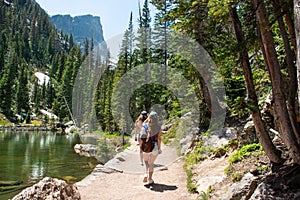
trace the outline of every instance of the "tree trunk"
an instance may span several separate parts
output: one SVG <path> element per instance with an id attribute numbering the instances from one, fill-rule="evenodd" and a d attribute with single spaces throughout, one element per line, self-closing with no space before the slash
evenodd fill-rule
<path id="1" fill-rule="evenodd" d="M 296 44 L 295 27 L 293 21 L 293 15 L 292 17 L 293 11 L 293 5 L 291 2 L 291 6 L 289 3 L 287 3 L 283 6 L 283 10 L 286 24 L 290 37 L 291 43 L 293 47 L 294 51 L 295 56 L 296 55 L 297 43 Z"/>
<path id="2" fill-rule="evenodd" d="M 294 132 L 297 139 L 298 143 L 300 143 L 300 131 L 299 126 L 297 122 L 296 111 L 296 101 L 295 101 L 297 93 L 297 74 L 296 76 L 297 71 L 294 63 L 295 57 L 295 56 L 291 48 L 288 35 L 286 31 L 284 22 L 282 17 L 281 16 L 281 9 L 278 0 L 272 0 L 272 3 L 275 10 L 275 14 L 277 18 L 283 41 L 286 54 L 287 69 L 289 77 L 288 85 L 288 89 L 287 106 L 290 119 L 293 129 Z"/>
<path id="3" fill-rule="evenodd" d="M 296 62 L 297 69 L 298 85 L 299 88 L 300 84 L 300 0 L 294 0 L 294 9 L 295 31 L 296 40 L 297 44 L 296 49 Z M 300 91 L 298 87 L 298 104 L 300 104 Z"/>
<path id="4" fill-rule="evenodd" d="M 256 132 L 259 139 L 267 155 L 271 162 L 279 164 L 283 162 L 280 155 L 280 151 L 276 149 L 269 136 L 266 130 L 262 119 L 260 114 L 257 97 L 254 86 L 252 73 L 249 61 L 248 51 L 246 47 L 242 47 L 240 53 L 240 58 L 243 70 L 247 88 L 248 92 L 248 96 L 250 100 L 249 103 L 251 103 L 251 110 L 252 118 L 254 122 Z M 237 14 L 236 5 L 233 6 L 229 5 L 229 11 L 238 44 L 245 44 L 244 36 L 241 23 Z"/>
<path id="5" fill-rule="evenodd" d="M 289 117 L 287 109 L 283 92 L 281 86 L 283 85 L 281 77 L 280 66 L 277 57 L 273 38 L 270 25 L 269 24 L 268 18 L 265 6 L 263 0 L 254 0 L 255 9 L 257 7 L 256 13 L 259 23 L 259 28 L 261 29 L 262 43 L 264 47 L 266 52 L 266 56 L 265 60 L 268 64 L 270 76 L 272 84 L 272 88 L 274 100 L 274 104 L 275 118 L 278 118 L 281 134 L 281 138 L 288 148 L 289 154 L 296 164 L 300 164 L 300 146 L 297 142 Z"/>

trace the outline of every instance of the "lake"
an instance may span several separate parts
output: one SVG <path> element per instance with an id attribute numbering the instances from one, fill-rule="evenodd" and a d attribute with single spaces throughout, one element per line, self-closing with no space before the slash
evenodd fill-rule
<path id="1" fill-rule="evenodd" d="M 0 185 L 0 199 L 5 200 L 11 198 L 21 191 L 19 186 L 24 187 L 32 185 L 36 183 L 43 178 L 47 176 L 64 180 L 71 184 L 79 181 L 91 173 L 91 172 L 98 163 L 96 159 L 81 156 L 75 153 L 73 148 L 75 144 L 83 143 L 83 142 L 78 135 L 57 135 L 54 133 L 0 133 L 0 181 L 20 181 L 23 183 L 16 188 L 18 189 L 12 189 L 8 190 L 8 188 Z"/>

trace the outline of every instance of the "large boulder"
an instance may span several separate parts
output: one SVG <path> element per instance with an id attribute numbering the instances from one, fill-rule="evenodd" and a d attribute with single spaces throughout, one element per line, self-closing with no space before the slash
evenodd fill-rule
<path id="1" fill-rule="evenodd" d="M 255 129 L 254 122 L 251 120 L 246 123 L 242 132 L 238 135 L 239 145 L 242 146 L 248 144 L 257 143 L 258 141 L 258 140 Z"/>
<path id="2" fill-rule="evenodd" d="M 203 141 L 204 141 L 203 146 L 209 146 L 215 148 L 219 148 L 227 144 L 232 140 L 236 139 L 237 138 L 238 130 L 237 128 L 226 127 L 222 129 L 217 131 L 213 131 L 209 136 L 204 136 L 202 137 Z"/>
<path id="3" fill-rule="evenodd" d="M 74 147 L 75 152 L 79 154 L 80 155 L 88 157 L 97 157 L 97 145 L 89 144 L 76 144 Z"/>
<path id="4" fill-rule="evenodd" d="M 230 200 L 234 200 L 249 199 L 253 193 L 256 188 L 258 183 L 255 176 L 253 174 L 249 173 L 248 173 L 246 174 L 245 174 L 241 181 L 233 184 L 228 190 L 225 195 L 224 195 L 219 199 Z"/>
<path id="5" fill-rule="evenodd" d="M 46 177 L 45 178 L 41 180 L 41 181 L 34 185 L 25 189 L 13 198 L 13 200 L 35 199 L 52 200 L 80 200 L 81 198 L 80 194 L 76 186 L 67 184 L 65 181 L 54 178 Z"/>
<path id="6" fill-rule="evenodd" d="M 266 199 L 275 200 L 296 199 L 300 199 L 300 166 L 298 165 L 282 165 L 284 166 L 279 166 L 278 169 L 274 168 L 272 173 L 266 176 L 263 180 L 258 186 L 252 195 L 250 199 L 251 200 L 262 200 Z"/>

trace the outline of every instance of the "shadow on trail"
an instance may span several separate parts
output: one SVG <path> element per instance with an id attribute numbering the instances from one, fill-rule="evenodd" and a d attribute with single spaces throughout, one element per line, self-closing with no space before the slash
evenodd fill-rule
<path id="1" fill-rule="evenodd" d="M 154 168 L 158 168 L 167 167 L 165 165 L 159 164 L 154 164 Z"/>
<path id="2" fill-rule="evenodd" d="M 163 184 L 153 183 L 154 184 L 149 184 L 143 185 L 147 188 L 153 191 L 160 192 L 168 191 L 169 190 L 174 190 L 178 189 L 178 187 L 174 185 L 167 185 Z"/>

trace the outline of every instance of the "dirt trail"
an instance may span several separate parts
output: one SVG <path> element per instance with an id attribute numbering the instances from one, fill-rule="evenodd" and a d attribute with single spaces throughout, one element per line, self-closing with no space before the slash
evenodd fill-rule
<path id="1" fill-rule="evenodd" d="M 128 200 L 134 199 L 135 200 L 145 200 L 158 199 L 158 198 L 166 200 L 185 200 L 196 199 L 197 195 L 188 193 L 186 186 L 186 174 L 182 168 L 184 161 L 176 156 L 176 152 L 174 148 L 163 145 L 162 148 L 163 153 L 159 155 L 155 163 L 155 171 L 153 177 L 155 184 L 150 186 L 142 182 L 144 167 L 140 163 L 138 153 L 139 148 L 133 140 L 131 140 L 132 145 L 122 153 L 118 154 L 115 158 L 108 162 L 105 166 L 110 168 L 117 169 L 119 172 L 109 174 L 103 173 L 93 173 L 81 181 L 76 184 L 81 194 L 83 200 Z"/>

